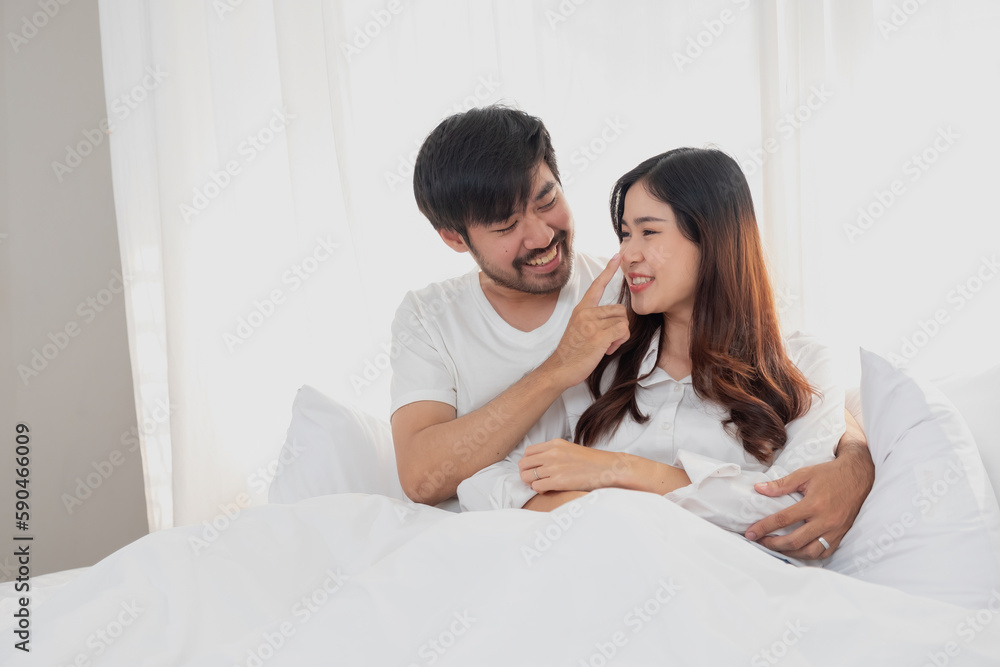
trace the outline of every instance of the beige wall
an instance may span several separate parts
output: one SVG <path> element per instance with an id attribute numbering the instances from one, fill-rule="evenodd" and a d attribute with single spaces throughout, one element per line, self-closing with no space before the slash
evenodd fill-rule
<path id="1" fill-rule="evenodd" d="M 140 455 L 121 439 L 137 426 L 123 300 L 116 274 L 121 272 L 112 189 L 108 143 L 97 128 L 106 117 L 97 0 L 43 1 L 55 15 L 43 18 L 38 0 L 4 0 L 0 89 L 0 235 L 0 288 L 0 353 L 4 361 L 0 384 L 0 518 L 0 581 L 13 578 L 13 533 L 33 535 L 31 575 L 89 565 L 148 532 Z M 25 422 L 31 428 L 30 531 L 21 533 L 14 528 L 14 440 L 16 423 Z M 97 144 L 70 172 L 56 175 L 52 162 L 67 163 L 67 146 Z M 18 365 L 31 368 L 34 349 L 51 357 L 37 375 L 22 381 Z M 25 30 L 24 18 L 33 16 L 42 28 Z M 88 495 L 68 511 L 65 499 Z M 29 37 L 25 43 L 11 44 L 10 33 Z"/>

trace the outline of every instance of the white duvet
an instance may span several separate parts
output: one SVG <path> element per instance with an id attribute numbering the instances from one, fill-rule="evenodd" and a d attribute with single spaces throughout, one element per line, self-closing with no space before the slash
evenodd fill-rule
<path id="1" fill-rule="evenodd" d="M 1000 603 L 977 612 L 852 579 L 820 569 L 792 567 L 653 494 L 605 488 L 547 515 L 517 509 L 457 514 L 374 495 L 350 494 L 319 497 L 293 505 L 272 505 L 246 510 L 217 537 L 197 525 L 152 534 L 114 553 L 32 609 L 30 655 L 14 649 L 9 614 L 4 613 L 0 664 L 68 665 L 357 666 L 462 665 L 590 665 L 1000 665 Z"/>

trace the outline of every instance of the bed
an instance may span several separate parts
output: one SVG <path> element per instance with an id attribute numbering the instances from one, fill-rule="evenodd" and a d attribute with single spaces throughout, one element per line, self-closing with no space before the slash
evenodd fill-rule
<path id="1" fill-rule="evenodd" d="M 208 533 L 202 525 L 151 533 L 91 567 L 32 580 L 30 654 L 15 650 L 17 601 L 10 583 L 0 586 L 3 637 L 0 664 L 75 665 L 592 665 L 1000 665 L 1000 519 L 993 487 L 1000 482 L 1000 366 L 969 376 L 948 378 L 934 384 L 917 381 L 863 351 L 863 381 L 848 403 L 865 425 L 876 465 L 876 486 L 831 566 L 795 568 L 652 494 L 615 489 L 602 489 L 546 515 L 518 510 L 463 513 L 407 502 L 394 484 L 385 425 L 303 387 L 296 398 L 287 446 L 305 449 L 275 482 L 271 504 L 242 511 L 238 519 Z M 913 488 L 933 489 L 942 478 L 949 484 L 924 513 Z M 338 465 L 323 476 L 306 478 L 322 461 Z M 908 510 L 918 514 L 916 523 L 900 520 Z"/>

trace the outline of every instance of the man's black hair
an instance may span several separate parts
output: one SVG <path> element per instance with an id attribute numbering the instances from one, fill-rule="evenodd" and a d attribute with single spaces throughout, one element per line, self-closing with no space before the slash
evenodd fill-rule
<path id="1" fill-rule="evenodd" d="M 468 243 L 468 225 L 487 225 L 505 220 L 525 209 L 531 196 L 532 182 L 540 162 L 545 161 L 558 183 L 559 173 L 549 133 L 540 119 L 519 110 L 499 104 L 474 109 L 448 117 L 433 130 L 421 146 L 414 168 L 414 193 L 419 210 L 429 219 L 436 230 L 446 229 L 459 233 Z"/>

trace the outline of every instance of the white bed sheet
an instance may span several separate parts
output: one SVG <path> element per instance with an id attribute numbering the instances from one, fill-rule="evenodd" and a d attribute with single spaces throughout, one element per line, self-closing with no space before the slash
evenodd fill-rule
<path id="1" fill-rule="evenodd" d="M 85 567 L 55 572 L 30 578 L 30 590 L 31 608 L 35 609 L 46 602 L 53 594 L 85 572 L 89 568 Z M 17 600 L 24 594 L 15 590 L 16 581 L 0 582 L 0 618 L 10 618 L 17 607 Z"/>
<path id="2" fill-rule="evenodd" d="M 547 515 L 520 510 L 457 514 L 374 495 L 352 494 L 319 497 L 293 505 L 273 505 L 247 510 L 225 531 L 205 545 L 202 525 L 162 531 L 127 546 L 60 587 L 48 601 L 32 609 L 31 659 L 12 648 L 9 615 L 2 618 L 0 664 L 66 665 L 99 658 L 102 665 L 546 665 L 923 665 L 945 660 L 948 665 L 1000 665 L 1000 590 L 994 606 L 977 612 L 852 579 L 820 569 L 791 567 L 653 494 L 605 488 Z"/>

